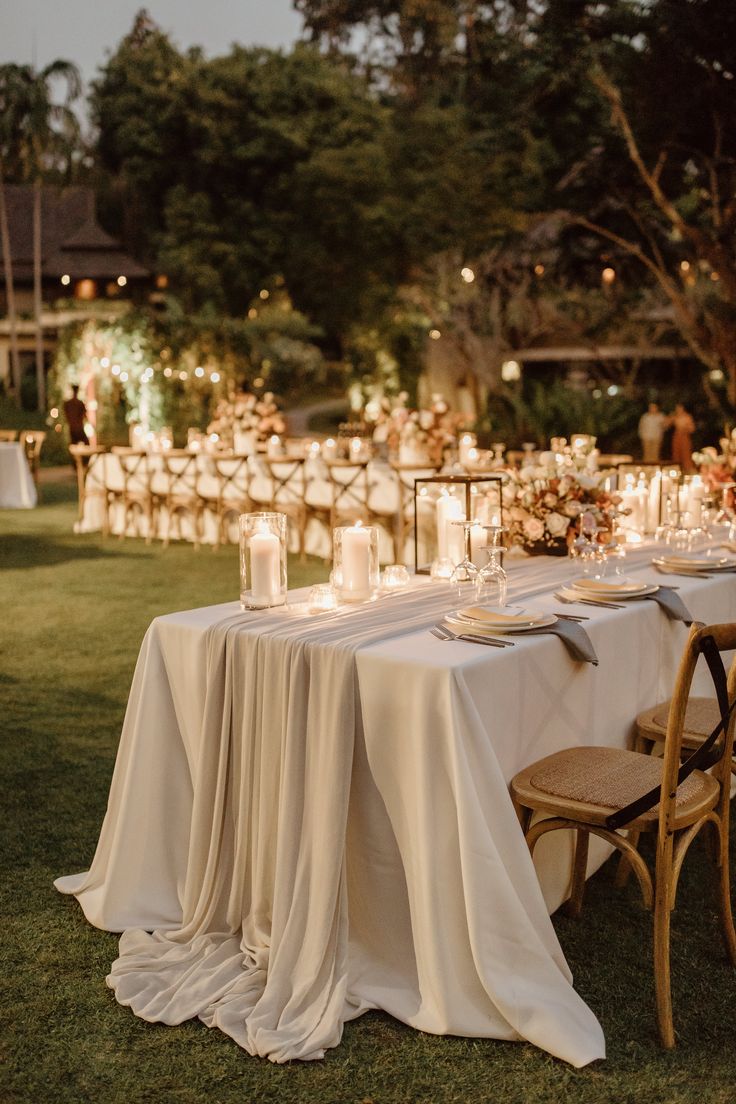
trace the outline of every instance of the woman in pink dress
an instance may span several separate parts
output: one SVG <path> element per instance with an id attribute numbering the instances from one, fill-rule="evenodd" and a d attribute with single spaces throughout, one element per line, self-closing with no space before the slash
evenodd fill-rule
<path id="1" fill-rule="evenodd" d="M 677 404 L 671 420 L 674 430 L 672 440 L 672 458 L 674 463 L 679 464 L 683 473 L 687 474 L 694 470 L 692 459 L 692 435 L 695 429 L 695 425 L 692 416 L 686 409 L 683 404 Z"/>

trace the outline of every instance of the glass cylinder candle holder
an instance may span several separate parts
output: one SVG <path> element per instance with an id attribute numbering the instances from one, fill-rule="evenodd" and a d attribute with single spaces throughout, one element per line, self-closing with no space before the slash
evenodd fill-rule
<path id="1" fill-rule="evenodd" d="M 239 516 L 240 543 L 240 603 L 242 609 L 263 609 L 282 605 L 286 603 L 287 586 L 286 548 L 287 544 L 287 515 L 275 512 L 254 512 Z"/>
<path id="2" fill-rule="evenodd" d="M 370 526 L 363 526 L 359 520 L 355 525 L 336 527 L 333 531 L 333 568 L 332 581 L 340 602 L 359 602 L 371 600 L 378 590 L 380 577 L 379 572 L 378 528 Z"/>

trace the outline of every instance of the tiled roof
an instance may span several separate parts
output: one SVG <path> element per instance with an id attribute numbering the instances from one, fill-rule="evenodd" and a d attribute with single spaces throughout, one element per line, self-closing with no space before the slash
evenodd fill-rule
<path id="1" fill-rule="evenodd" d="M 94 191 L 90 188 L 78 186 L 63 189 L 45 186 L 42 191 L 42 267 L 44 276 L 57 278 L 66 273 L 72 278 L 113 279 L 121 275 L 134 279 L 149 276 L 148 271 L 122 250 L 121 246 L 96 223 Z M 7 186 L 5 190 L 14 278 L 18 283 L 31 282 L 33 274 L 33 192 L 31 187 Z M 4 282 L 4 274 L 0 265 L 0 281 Z"/>

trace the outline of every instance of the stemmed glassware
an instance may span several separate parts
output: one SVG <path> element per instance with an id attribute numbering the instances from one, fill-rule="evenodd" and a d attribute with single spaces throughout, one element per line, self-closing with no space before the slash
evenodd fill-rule
<path id="1" fill-rule="evenodd" d="M 471 550 L 471 530 L 477 525 L 476 521 L 454 520 L 450 523 L 455 526 L 463 526 L 464 558 L 454 568 L 450 577 L 449 581 L 457 593 L 458 598 L 464 598 L 476 588 L 479 571 L 472 559 Z"/>
<path id="2" fill-rule="evenodd" d="M 579 532 L 572 545 L 569 554 L 572 559 L 579 562 L 584 576 L 597 575 L 602 574 L 605 557 L 602 546 L 598 542 L 597 538 L 599 533 L 603 531 L 598 525 L 595 515 L 590 511 L 585 511 L 580 515 Z"/>
<path id="3" fill-rule="evenodd" d="M 508 531 L 506 527 L 495 525 L 488 525 L 483 527 L 488 535 L 488 543 L 484 549 L 488 557 L 488 562 L 481 569 L 477 577 L 476 586 L 478 601 L 490 601 L 502 608 L 506 604 L 507 586 L 507 574 L 503 568 L 501 561 L 503 550 L 502 536 Z"/>

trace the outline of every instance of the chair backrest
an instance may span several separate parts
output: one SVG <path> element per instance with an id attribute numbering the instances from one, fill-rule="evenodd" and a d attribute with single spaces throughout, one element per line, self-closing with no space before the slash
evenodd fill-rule
<path id="1" fill-rule="evenodd" d="M 671 700 L 664 750 L 663 772 L 659 813 L 659 826 L 660 838 L 673 830 L 676 805 L 676 793 L 681 762 L 682 743 L 686 710 L 696 666 L 703 653 L 703 641 L 711 636 L 719 653 L 736 649 L 736 623 L 710 625 L 694 624 L 678 669 L 674 693 Z M 721 755 L 712 772 L 718 779 L 722 787 L 730 787 L 730 777 L 736 719 L 736 708 L 731 713 L 725 734 L 721 733 L 719 740 Z M 733 702 L 736 695 L 736 658 L 728 671 L 726 685 L 729 703 Z"/>
<path id="2" fill-rule="evenodd" d="M 0 429 L 0 441 L 9 442 L 13 442 L 17 440 L 18 436 L 18 431 L 11 429 Z"/>

